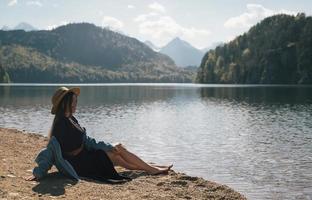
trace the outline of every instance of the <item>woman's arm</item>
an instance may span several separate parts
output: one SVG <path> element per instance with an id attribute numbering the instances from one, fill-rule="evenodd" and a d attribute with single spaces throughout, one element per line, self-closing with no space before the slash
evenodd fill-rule
<path id="1" fill-rule="evenodd" d="M 48 148 L 44 148 L 46 149 L 41 150 L 39 154 L 37 156 L 35 160 L 35 161 L 37 164 L 37 166 L 33 169 L 33 173 L 34 177 L 38 180 L 45 176 L 47 174 L 48 170 L 50 170 L 53 164 L 53 159 L 54 159 L 52 150 Z"/>
<path id="2" fill-rule="evenodd" d="M 52 136 L 46 148 L 42 150 L 41 151 L 36 158 L 35 161 L 37 164 L 37 168 L 36 166 L 33 170 L 33 176 L 27 177 L 24 179 L 29 180 L 38 180 L 44 177 L 47 173 L 49 169 L 51 169 L 52 165 L 55 165 L 59 172 L 63 173 L 63 174 L 75 179 L 78 181 L 79 177 L 70 163 L 63 158 L 60 146 L 57 140 L 54 136 Z"/>
<path id="3" fill-rule="evenodd" d="M 104 143 L 106 142 L 102 141 L 97 142 L 94 138 L 90 137 L 85 134 L 84 140 L 84 144 L 87 149 L 89 150 L 96 149 L 96 150 L 99 149 L 105 151 L 105 152 L 110 151 L 114 149 L 114 146 L 109 143 Z"/>

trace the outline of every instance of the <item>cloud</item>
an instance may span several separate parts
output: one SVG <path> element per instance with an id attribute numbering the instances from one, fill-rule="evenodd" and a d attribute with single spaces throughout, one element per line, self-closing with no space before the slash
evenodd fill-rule
<path id="1" fill-rule="evenodd" d="M 233 35 L 228 35 L 230 36 L 227 36 L 225 41 L 228 42 L 229 42 L 235 39 L 237 36 Z"/>
<path id="2" fill-rule="evenodd" d="M 297 12 L 289 11 L 284 9 L 277 11 L 271 10 L 266 8 L 259 4 L 247 4 L 247 11 L 244 13 L 238 16 L 230 18 L 223 24 L 227 28 L 248 28 L 265 18 L 276 14 L 283 14 L 281 13 L 295 15 L 296 13 Z"/>
<path id="3" fill-rule="evenodd" d="M 157 12 L 164 13 L 166 12 L 165 7 L 160 4 L 156 2 L 153 3 L 147 6 L 149 7 L 149 8 Z"/>
<path id="4" fill-rule="evenodd" d="M 17 0 L 13 0 L 9 1 L 10 2 L 6 5 L 10 6 L 13 6 L 17 4 L 18 3 Z"/>
<path id="5" fill-rule="evenodd" d="M 100 10 L 98 11 L 97 12 L 98 16 L 102 17 L 104 14 L 104 12 Z"/>
<path id="6" fill-rule="evenodd" d="M 108 27 L 113 30 L 119 30 L 124 26 L 123 22 L 113 17 L 109 16 L 104 16 L 102 22 L 102 26 L 104 27 Z"/>
<path id="7" fill-rule="evenodd" d="M 56 28 L 60 26 L 62 26 L 68 24 L 68 22 L 66 21 L 62 21 L 58 24 L 48 25 L 46 28 L 46 30 L 51 30 Z"/>
<path id="8" fill-rule="evenodd" d="M 27 1 L 26 4 L 30 6 L 35 6 L 42 7 L 42 3 L 39 1 Z"/>
<path id="9" fill-rule="evenodd" d="M 128 5 L 127 8 L 132 9 L 136 8 L 135 7 L 134 5 Z"/>
<path id="10" fill-rule="evenodd" d="M 142 14 L 138 16 L 135 18 L 134 19 L 135 22 L 143 22 L 147 20 L 147 19 L 151 17 L 157 16 L 160 14 L 153 12 L 146 14 Z"/>
<path id="11" fill-rule="evenodd" d="M 139 33 L 147 36 L 155 41 L 155 40 L 161 45 L 165 44 L 170 40 L 176 37 L 180 37 L 186 40 L 191 41 L 196 41 L 197 45 L 201 45 L 200 44 L 199 40 L 206 40 L 211 33 L 209 30 L 202 29 L 198 29 L 193 27 L 185 27 L 177 23 L 172 17 L 168 16 L 161 15 L 153 13 L 146 14 L 140 15 L 133 20 L 139 23 Z"/>

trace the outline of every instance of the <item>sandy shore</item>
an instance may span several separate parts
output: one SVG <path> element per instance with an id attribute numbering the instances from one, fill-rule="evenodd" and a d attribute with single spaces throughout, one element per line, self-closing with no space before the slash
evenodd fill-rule
<path id="1" fill-rule="evenodd" d="M 135 179 L 131 181 L 123 184 L 115 185 L 105 184 L 88 180 L 83 180 L 77 183 L 70 179 L 66 178 L 59 174 L 54 167 L 48 176 L 39 182 L 29 182 L 24 180 L 23 177 L 31 175 L 32 168 L 35 166 L 34 159 L 41 148 L 47 144 L 47 138 L 37 134 L 28 133 L 14 129 L 10 129 L 0 128 L 0 199 L 136 199 L 134 200 L 143 199 L 208 199 L 246 199 L 245 197 L 227 186 L 208 181 L 201 178 L 187 176 L 186 174 L 170 171 L 169 175 L 150 176 L 142 172 L 136 171 L 126 171 L 122 169 L 117 169 Z"/>

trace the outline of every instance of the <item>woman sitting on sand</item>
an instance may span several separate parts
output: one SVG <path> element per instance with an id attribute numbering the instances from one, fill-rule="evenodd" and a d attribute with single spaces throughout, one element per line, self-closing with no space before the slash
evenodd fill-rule
<path id="1" fill-rule="evenodd" d="M 75 113 L 77 105 L 77 98 L 80 93 L 80 88 L 73 88 L 69 89 L 65 87 L 60 87 L 55 93 L 52 98 L 53 107 L 52 107 L 51 113 L 56 115 L 55 116 L 50 133 L 50 138 L 54 136 L 57 140 L 61 148 L 61 153 L 64 159 L 67 160 L 74 169 L 78 176 L 87 177 L 100 180 L 109 178 L 114 179 L 121 179 L 125 178 L 118 175 L 113 166 L 120 166 L 130 170 L 142 170 L 152 175 L 167 173 L 172 166 L 160 166 L 148 164 L 134 154 L 130 152 L 121 144 L 114 146 L 108 143 L 101 142 L 101 150 L 87 148 L 84 139 L 86 137 L 86 130 L 80 126 L 77 119 L 72 115 Z M 26 179 L 28 180 L 35 180 L 39 179 L 34 172 L 34 175 Z"/>

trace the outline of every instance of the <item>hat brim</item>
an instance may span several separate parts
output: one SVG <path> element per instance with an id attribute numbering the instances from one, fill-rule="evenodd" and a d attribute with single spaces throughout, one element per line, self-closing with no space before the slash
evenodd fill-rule
<path id="1" fill-rule="evenodd" d="M 78 96 L 80 95 L 80 88 L 74 87 L 76 88 L 71 88 L 64 92 L 59 99 L 59 100 L 56 104 L 52 106 L 51 113 L 52 114 L 56 114 L 57 109 L 59 104 L 63 98 L 67 93 L 72 92 Z"/>

